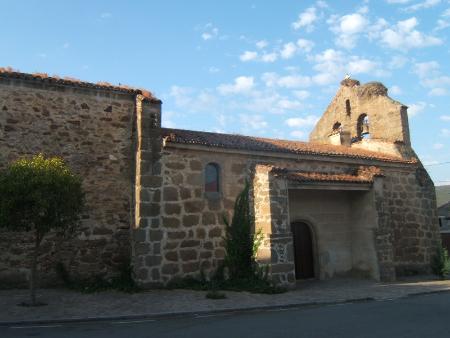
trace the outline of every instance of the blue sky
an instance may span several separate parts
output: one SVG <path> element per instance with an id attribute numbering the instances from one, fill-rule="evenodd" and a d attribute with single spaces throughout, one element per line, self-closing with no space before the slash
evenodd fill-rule
<path id="1" fill-rule="evenodd" d="M 389 88 L 390 96 L 409 106 L 410 127 L 413 146 L 426 165 L 436 184 L 450 184 L 450 164 L 441 164 L 450 160 L 450 0 L 310 1 L 229 0 L 225 1 L 176 0 L 152 1 L 34 1 L 0 0 L 0 66 L 9 66 L 24 72 L 43 72 L 95 82 L 104 81 L 116 84 L 120 83 L 148 89 L 163 100 L 163 125 L 169 127 L 245 134 L 288 139 L 306 140 L 311 129 L 328 104 L 346 73 L 362 82 L 381 81 Z"/>

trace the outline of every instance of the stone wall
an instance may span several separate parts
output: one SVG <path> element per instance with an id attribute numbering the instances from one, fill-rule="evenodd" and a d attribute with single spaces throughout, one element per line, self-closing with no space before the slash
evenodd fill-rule
<path id="1" fill-rule="evenodd" d="M 358 119 L 362 114 L 366 114 L 369 119 L 369 129 L 371 142 L 359 145 L 356 143 L 351 145 L 367 149 L 374 149 L 381 148 L 383 152 L 388 152 L 408 156 L 412 156 L 408 151 L 404 154 L 406 146 L 407 149 L 410 145 L 409 127 L 407 113 L 407 107 L 392 99 L 387 94 L 387 89 L 380 83 L 368 83 L 360 86 L 358 81 L 349 79 L 342 81 L 341 86 L 339 90 L 326 110 L 310 135 L 310 141 L 315 142 L 336 144 L 335 135 L 337 131 L 333 131 L 333 127 L 336 123 L 340 123 L 341 132 L 349 133 L 349 138 L 355 139 L 358 135 L 357 131 Z M 378 146 L 375 141 L 382 143 Z M 388 124 L 389 128 L 385 128 Z M 390 142 L 390 146 L 386 144 Z"/>
<path id="2" fill-rule="evenodd" d="M 42 243 L 41 263 L 39 268 L 42 272 L 42 284 L 55 283 L 54 270 L 56 262 L 63 262 L 72 274 L 85 277 L 95 275 L 109 276 L 117 272 L 117 267 L 130 256 L 129 227 L 133 223 L 134 201 L 133 191 L 134 183 L 134 148 L 133 133 L 135 102 L 134 95 L 112 91 L 54 84 L 40 80 L 11 79 L 0 77 L 0 167 L 21 157 L 34 155 L 41 152 L 49 156 L 61 156 L 74 172 L 83 178 L 83 188 L 86 193 L 86 208 L 82 216 L 81 227 L 72 239 L 64 242 L 52 235 Z M 0 281 L 4 284 L 10 282 L 17 286 L 27 280 L 28 270 L 30 239 L 26 233 L 11 233 L 0 231 Z"/>
<path id="3" fill-rule="evenodd" d="M 236 196 L 243 189 L 246 175 L 246 158 L 242 156 L 230 156 L 216 152 L 193 151 L 181 149 L 164 148 L 161 155 L 161 194 L 157 196 L 160 201 L 160 211 L 154 222 L 149 226 L 135 230 L 135 238 L 139 238 L 138 246 L 140 250 L 137 254 L 138 263 L 136 270 L 139 283 L 143 285 L 153 285 L 164 284 L 178 277 L 193 276 L 198 277 L 202 274 L 208 278 L 214 273 L 225 255 L 223 240 L 225 224 L 222 217 L 230 219 Z M 204 191 L 204 169 L 207 163 L 215 163 L 219 165 L 220 171 L 220 193 L 215 196 L 207 196 Z"/>
<path id="4" fill-rule="evenodd" d="M 377 237 L 380 265 L 384 267 L 385 279 L 393 279 L 395 275 L 405 275 L 423 273 L 430 273 L 430 264 L 432 257 L 436 252 L 437 245 L 440 239 L 436 207 L 436 197 L 433 183 L 424 169 L 420 166 L 410 171 L 394 171 L 384 177 L 382 191 L 377 194 L 377 206 L 379 210 L 379 228 Z"/>
<path id="5" fill-rule="evenodd" d="M 421 188 L 417 181 L 412 182 L 409 178 L 415 178 L 418 166 L 411 164 L 393 164 L 358 159 L 338 161 L 317 156 L 313 158 L 266 156 L 255 153 L 230 152 L 204 147 L 168 144 L 163 147 L 161 155 L 161 178 L 160 213 L 155 223 L 142 233 L 143 258 L 137 271 L 141 284 L 165 284 L 170 280 L 188 275 L 198 277 L 202 275 L 209 277 L 214 273 L 225 255 L 223 244 L 224 229 L 223 216 L 231 217 L 235 198 L 241 190 L 246 178 L 251 184 L 251 199 L 255 220 L 255 228 L 263 230 L 264 240 L 258 252 L 258 262 L 269 265 L 270 277 L 279 284 L 291 285 L 295 282 L 292 237 L 290 226 L 292 215 L 300 217 L 301 208 L 289 206 L 288 185 L 284 179 L 271 172 L 273 166 L 296 170 L 330 173 L 350 173 L 361 165 L 376 165 L 381 167 L 384 177 L 376 178 L 368 193 L 354 193 L 340 202 L 346 201 L 344 210 L 352 209 L 344 223 L 349 225 L 350 243 L 347 250 L 356 254 L 348 258 L 348 266 L 341 269 L 335 267 L 337 274 L 347 271 L 374 278 L 391 279 L 408 272 L 404 267 L 417 272 L 425 271 L 436 246 L 438 233 L 436 217 L 431 210 L 433 198 L 428 180 Z M 204 168 L 210 162 L 218 164 L 220 168 L 221 192 L 212 198 L 204 193 Z M 323 243 L 334 234 L 325 226 L 320 239 Z M 320 277 L 327 278 L 336 274 L 322 267 Z M 398 178 L 401 188 L 393 184 Z M 157 244 L 156 252 L 150 247 Z M 316 204 L 320 205 L 322 201 L 316 199 Z M 403 199 L 403 203 L 399 205 L 398 199 Z M 399 193 L 404 189 L 406 195 Z"/>

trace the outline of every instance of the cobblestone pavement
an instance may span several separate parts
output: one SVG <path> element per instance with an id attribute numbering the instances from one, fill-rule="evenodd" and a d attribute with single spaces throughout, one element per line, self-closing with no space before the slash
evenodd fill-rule
<path id="1" fill-rule="evenodd" d="M 324 281 L 311 281 L 299 282 L 296 289 L 282 294 L 273 295 L 253 294 L 245 292 L 225 292 L 228 298 L 219 300 L 205 299 L 206 292 L 186 290 L 154 290 L 132 294 L 110 291 L 91 294 L 87 294 L 61 289 L 43 289 L 38 291 L 38 300 L 49 304 L 35 308 L 24 307 L 16 305 L 28 299 L 28 290 L 0 290 L 0 324 L 25 321 L 34 322 L 40 321 L 75 320 L 99 318 L 138 317 L 227 310 L 239 310 L 268 307 L 276 307 L 328 303 L 335 303 L 368 299 L 378 300 L 399 298 L 416 294 L 450 291 L 450 280 L 436 280 L 429 277 L 407 279 L 391 283 L 379 283 L 365 280 L 343 279 Z"/>

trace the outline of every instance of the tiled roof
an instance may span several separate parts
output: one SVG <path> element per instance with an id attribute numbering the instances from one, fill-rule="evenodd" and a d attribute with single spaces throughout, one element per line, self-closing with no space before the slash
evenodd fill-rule
<path id="1" fill-rule="evenodd" d="M 355 183 L 373 183 L 373 177 L 372 179 L 368 177 L 351 175 L 347 174 L 328 174 L 318 173 L 296 172 L 291 173 L 286 173 L 285 177 L 290 180 L 300 182 L 332 182 Z"/>
<path id="2" fill-rule="evenodd" d="M 61 78 L 57 76 L 50 76 L 45 73 L 32 73 L 34 74 L 24 73 L 20 72 L 8 67 L 4 68 L 0 67 L 0 78 L 9 78 L 29 80 L 38 80 L 46 83 L 88 88 L 95 89 L 99 89 L 117 91 L 125 93 L 136 94 L 142 95 L 149 100 L 154 101 L 159 101 L 152 93 L 148 91 L 143 89 L 139 89 L 131 87 L 124 85 L 113 85 L 109 83 L 105 82 L 100 82 L 94 83 L 83 81 L 73 78 L 67 77 Z"/>
<path id="3" fill-rule="evenodd" d="M 408 163 L 416 163 L 416 159 L 407 160 L 387 154 L 342 146 L 295 141 L 282 140 L 247 136 L 231 134 L 226 134 L 196 131 L 176 129 L 162 128 L 162 135 L 166 141 L 171 143 L 201 145 L 212 147 L 251 151 L 260 151 L 278 153 L 283 153 L 330 156 L 374 160 L 378 160 L 387 162 Z"/>
<path id="4" fill-rule="evenodd" d="M 270 171 L 276 175 L 284 177 L 292 181 L 308 183 L 309 182 L 346 183 L 373 183 L 374 177 L 377 176 L 383 176 L 381 172 L 380 168 L 372 166 L 360 166 L 354 173 L 332 173 L 316 172 L 294 171 L 288 169 L 275 167 L 271 167 Z"/>

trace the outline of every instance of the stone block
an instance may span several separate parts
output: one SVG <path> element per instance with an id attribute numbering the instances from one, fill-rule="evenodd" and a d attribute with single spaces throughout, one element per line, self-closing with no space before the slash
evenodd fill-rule
<path id="1" fill-rule="evenodd" d="M 162 183 L 162 178 L 161 176 L 149 175 L 142 175 L 140 178 L 140 183 L 142 187 L 149 188 L 157 188 L 161 187 Z"/>
<path id="2" fill-rule="evenodd" d="M 171 261 L 178 261 L 178 252 L 176 251 L 168 251 L 170 252 L 166 252 L 165 257 L 166 260 Z"/>
<path id="3" fill-rule="evenodd" d="M 201 186 L 203 182 L 201 173 L 191 173 L 187 175 L 186 180 L 187 184 L 195 186 Z"/>
<path id="4" fill-rule="evenodd" d="M 195 260 L 198 258 L 198 254 L 197 250 L 193 249 L 186 249 L 184 250 L 180 250 L 180 256 L 182 260 L 182 261 L 186 261 Z"/>
<path id="5" fill-rule="evenodd" d="M 172 263 L 166 263 L 168 264 L 164 264 L 161 269 L 162 274 L 170 275 L 174 275 L 179 272 L 179 268 L 178 264 Z"/>
<path id="6" fill-rule="evenodd" d="M 192 194 L 190 189 L 184 187 L 180 187 L 180 195 L 182 200 L 185 200 L 191 198 Z"/>
<path id="7" fill-rule="evenodd" d="M 198 160 L 191 160 L 189 163 L 190 169 L 193 171 L 201 171 L 203 168 L 202 163 Z"/>
<path id="8" fill-rule="evenodd" d="M 158 255 L 150 255 L 145 258 L 145 262 L 146 266 L 151 267 L 160 265 L 162 260 L 162 257 Z"/>
<path id="9" fill-rule="evenodd" d="M 185 215 L 182 220 L 183 226 L 188 227 L 190 227 L 195 226 L 199 224 L 199 216 L 197 215 Z"/>
<path id="10" fill-rule="evenodd" d="M 183 271 L 183 273 L 190 273 L 199 271 L 199 262 L 193 262 L 189 263 L 184 263 L 182 267 Z"/>
<path id="11" fill-rule="evenodd" d="M 165 203 L 164 206 L 164 210 L 167 215 L 180 214 L 181 212 L 181 207 L 179 204 L 175 203 Z"/>
<path id="12" fill-rule="evenodd" d="M 163 200 L 166 201 L 178 201 L 179 199 L 178 189 L 175 187 L 164 187 L 163 190 Z"/>
<path id="13" fill-rule="evenodd" d="M 169 239 L 184 239 L 186 236 L 186 232 L 184 231 L 171 231 L 167 233 Z"/>
<path id="14" fill-rule="evenodd" d="M 162 221 L 163 227 L 172 228 L 176 228 L 180 227 L 180 221 L 178 218 L 172 217 L 162 217 Z"/>
<path id="15" fill-rule="evenodd" d="M 139 207 L 141 215 L 143 216 L 150 217 L 154 217 L 159 215 L 160 213 L 160 205 L 157 203 L 140 203 Z"/>
<path id="16" fill-rule="evenodd" d="M 214 228 L 210 230 L 209 229 L 208 236 L 210 238 L 214 238 L 221 237 L 222 235 L 222 229 L 220 227 L 216 227 Z"/>
<path id="17" fill-rule="evenodd" d="M 200 245 L 200 241 L 196 240 L 185 240 L 181 242 L 181 246 L 179 247 L 183 248 L 194 247 L 198 247 Z"/>
<path id="18" fill-rule="evenodd" d="M 202 224 L 205 225 L 215 225 L 217 222 L 216 218 L 216 214 L 212 212 L 204 212 L 202 215 Z"/>
<path id="19" fill-rule="evenodd" d="M 193 200 L 195 201 L 190 201 L 184 202 L 184 209 L 186 213 L 194 213 L 201 212 L 204 208 L 205 204 L 204 200 Z"/>
<path id="20" fill-rule="evenodd" d="M 185 169 L 185 164 L 181 162 L 169 162 L 164 165 L 167 167 L 167 168 L 177 170 L 181 170 Z"/>
<path id="21" fill-rule="evenodd" d="M 133 231 L 133 237 L 134 241 L 139 243 L 140 242 L 145 242 L 146 240 L 146 235 L 147 233 L 145 229 L 138 229 Z"/>
<path id="22" fill-rule="evenodd" d="M 149 233 L 149 240 L 152 242 L 157 242 L 161 240 L 163 238 L 163 234 L 164 234 L 162 230 L 150 230 Z"/>

